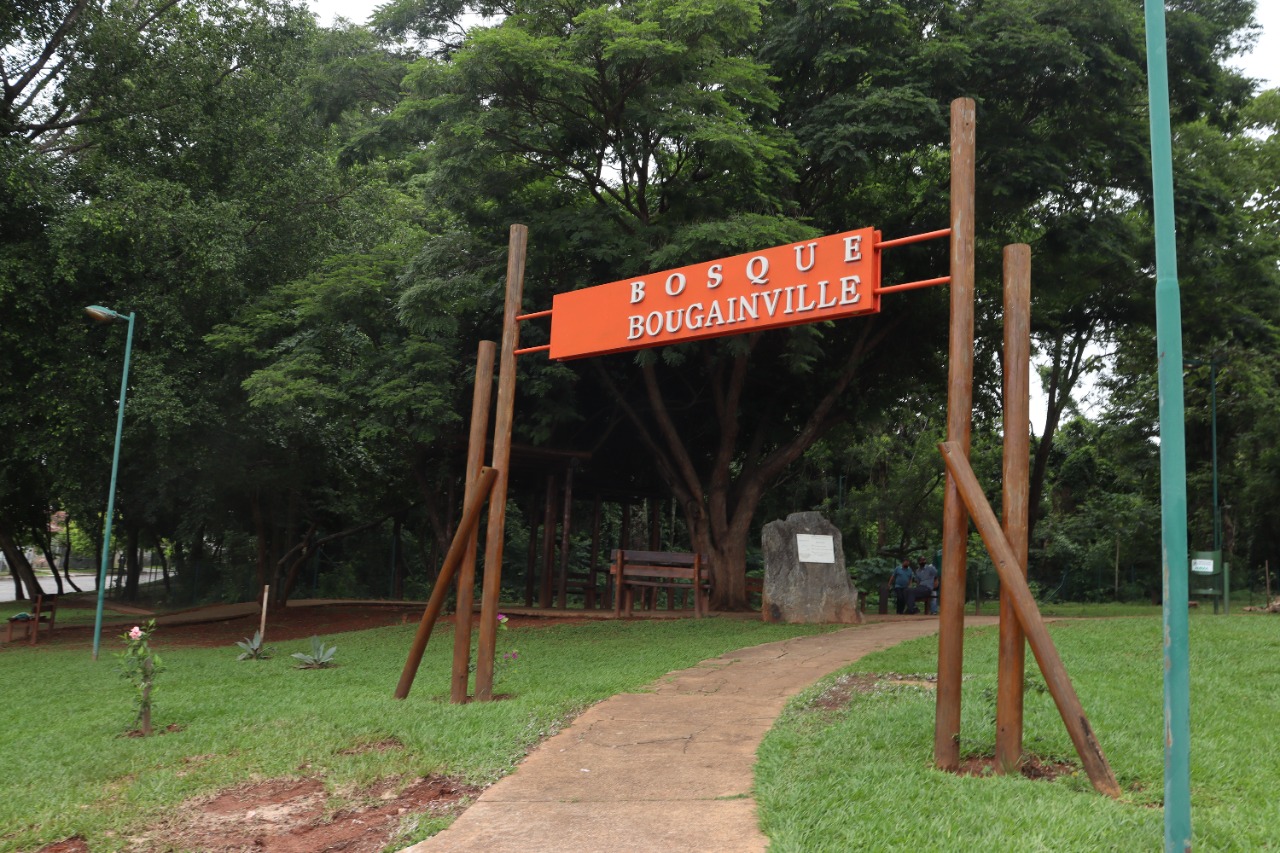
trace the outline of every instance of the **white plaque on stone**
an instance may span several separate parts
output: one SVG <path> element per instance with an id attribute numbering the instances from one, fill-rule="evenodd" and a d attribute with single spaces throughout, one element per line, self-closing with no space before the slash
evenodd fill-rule
<path id="1" fill-rule="evenodd" d="M 834 537 L 827 535 L 796 534 L 798 557 L 799 562 L 835 564 Z"/>

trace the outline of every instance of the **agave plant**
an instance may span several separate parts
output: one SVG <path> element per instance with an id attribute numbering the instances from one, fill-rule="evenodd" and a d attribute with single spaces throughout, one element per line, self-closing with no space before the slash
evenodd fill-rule
<path id="1" fill-rule="evenodd" d="M 300 661 L 296 668 L 304 669 L 325 668 L 336 666 L 333 660 L 337 650 L 336 646 L 326 647 L 318 636 L 312 636 L 311 641 L 311 653 L 292 653 L 292 657 Z"/>
<path id="2" fill-rule="evenodd" d="M 236 642 L 237 646 L 242 649 L 242 653 L 238 655 L 237 660 L 262 660 L 270 658 L 273 652 L 272 648 L 263 646 L 263 636 L 261 630 L 257 630 L 251 639 L 247 638 Z"/>

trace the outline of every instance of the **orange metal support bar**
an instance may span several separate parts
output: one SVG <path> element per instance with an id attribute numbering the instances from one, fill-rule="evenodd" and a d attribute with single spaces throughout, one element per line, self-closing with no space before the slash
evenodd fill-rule
<path id="1" fill-rule="evenodd" d="M 516 317 L 517 322 L 521 322 L 527 320 L 537 319 L 543 317 L 551 316 L 553 312 L 550 308 L 547 310 L 520 315 Z"/>
<path id="2" fill-rule="evenodd" d="M 486 467 L 481 470 L 470 499 L 464 507 L 463 516 L 441 568 L 430 599 L 422 617 L 407 660 L 394 694 L 395 698 L 402 699 L 408 695 L 435 623 L 443 607 L 444 601 L 455 572 L 464 557 L 472 533 L 476 528 L 483 507 L 493 488 L 499 473 L 495 468 Z"/>
<path id="3" fill-rule="evenodd" d="M 540 352 L 549 351 L 551 344 L 547 344 L 545 345 L 535 346 L 526 348 L 518 349 L 514 351 L 513 355 L 516 356 Z"/>
<path id="4" fill-rule="evenodd" d="M 946 276 L 889 286 L 876 288 L 875 292 L 880 294 L 904 291 L 917 289 L 950 283 L 952 276 Z"/>
<path id="5" fill-rule="evenodd" d="M 1121 790 L 1093 732 L 1069 677 L 1044 624 L 1014 552 L 1007 539 L 959 442 L 947 441 L 939 444 L 946 466 L 969 513 L 985 544 L 998 573 L 1002 589 L 1008 592 L 1015 612 L 1078 754 L 1095 789 L 1109 797 L 1120 798 Z"/>
<path id="6" fill-rule="evenodd" d="M 875 243 L 874 248 L 878 250 L 930 240 L 950 236 L 952 228 L 946 228 L 933 231 Z"/>

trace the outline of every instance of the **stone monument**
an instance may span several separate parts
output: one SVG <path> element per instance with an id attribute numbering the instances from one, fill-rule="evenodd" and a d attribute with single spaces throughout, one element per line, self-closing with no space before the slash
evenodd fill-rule
<path id="1" fill-rule="evenodd" d="M 840 531 L 819 513 L 815 512 L 792 513 L 783 521 L 772 521 L 764 526 L 762 541 L 765 570 L 762 613 L 764 620 L 769 622 L 858 624 L 863 621 L 858 606 L 858 592 L 846 570 Z"/>

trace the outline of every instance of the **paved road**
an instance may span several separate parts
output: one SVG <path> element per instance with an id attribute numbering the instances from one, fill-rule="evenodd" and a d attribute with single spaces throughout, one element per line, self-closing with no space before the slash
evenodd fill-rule
<path id="1" fill-rule="evenodd" d="M 82 591 L 92 591 L 96 589 L 97 576 L 93 574 L 84 574 L 72 572 L 71 577 Z M 10 577 L 0 578 L 0 603 L 16 601 L 14 585 Z M 47 575 L 37 575 L 42 587 L 47 591 L 51 592 L 56 591 L 56 586 L 51 576 Z M 69 593 L 74 591 L 71 587 L 67 586 L 64 580 L 64 590 Z"/>

